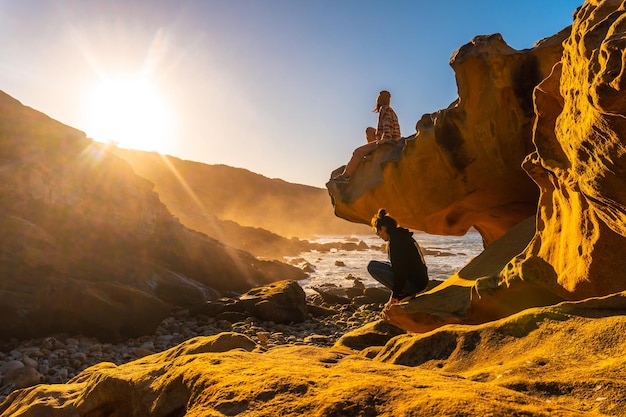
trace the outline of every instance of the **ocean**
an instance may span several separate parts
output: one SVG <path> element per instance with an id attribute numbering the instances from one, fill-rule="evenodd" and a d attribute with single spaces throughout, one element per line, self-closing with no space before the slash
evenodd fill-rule
<path id="1" fill-rule="evenodd" d="M 365 268 L 370 260 L 387 261 L 387 255 L 384 250 L 385 242 L 375 235 L 371 235 L 343 236 L 319 236 L 309 241 L 323 244 L 331 242 L 350 242 L 354 243 L 363 242 L 370 248 L 365 250 L 342 250 L 332 249 L 328 252 L 312 251 L 302 253 L 295 257 L 286 258 L 287 262 L 309 266 L 309 278 L 299 282 L 308 294 L 313 293 L 312 287 L 319 287 L 325 284 L 333 284 L 339 287 L 352 287 L 353 278 L 359 278 L 366 287 L 381 286 L 369 274 Z M 424 250 L 430 279 L 443 281 L 464 267 L 469 261 L 482 252 L 483 244 L 481 235 L 473 229 L 463 236 L 445 236 L 433 235 L 420 232 L 414 232 L 414 237 Z"/>

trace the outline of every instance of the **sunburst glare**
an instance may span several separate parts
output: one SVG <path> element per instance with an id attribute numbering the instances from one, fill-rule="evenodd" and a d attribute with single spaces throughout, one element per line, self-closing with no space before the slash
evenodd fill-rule
<path id="1" fill-rule="evenodd" d="M 102 142 L 112 142 L 121 147 L 133 149 L 163 151 L 167 146 L 167 141 L 172 140 L 173 126 L 172 114 L 165 100 L 156 87 L 146 76 L 121 76 L 107 79 L 92 89 L 89 99 L 89 118 L 87 130 L 87 134 L 96 140 Z"/>

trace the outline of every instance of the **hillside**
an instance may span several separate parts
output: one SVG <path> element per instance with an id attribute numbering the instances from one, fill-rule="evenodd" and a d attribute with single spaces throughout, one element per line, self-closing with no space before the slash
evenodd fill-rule
<path id="1" fill-rule="evenodd" d="M 244 169 L 220 165 L 209 165 L 154 153 L 116 148 L 114 152 L 129 162 L 137 174 L 155 183 L 155 190 L 174 215 L 178 217 L 183 224 L 212 236 L 219 236 L 222 225 L 218 220 L 229 220 L 244 226 L 264 229 L 287 238 L 295 237 L 306 238 L 316 235 L 342 235 L 371 233 L 369 227 L 348 222 L 335 217 L 327 190 L 310 186 L 290 183 L 280 179 L 271 179 Z"/>
<path id="2" fill-rule="evenodd" d="M 32 337 L 58 332 L 85 333 L 108 339 L 140 335 L 153 330 L 172 308 L 186 306 L 220 296 L 221 292 L 244 291 L 256 285 L 283 279 L 302 279 L 305 275 L 298 269 L 278 262 L 260 261 L 248 253 L 224 245 L 218 241 L 184 226 L 168 211 L 149 181 L 135 174 L 127 162 L 86 137 L 84 133 L 62 124 L 0 92 L 0 257 L 0 314 L 3 318 L 0 337 Z"/>

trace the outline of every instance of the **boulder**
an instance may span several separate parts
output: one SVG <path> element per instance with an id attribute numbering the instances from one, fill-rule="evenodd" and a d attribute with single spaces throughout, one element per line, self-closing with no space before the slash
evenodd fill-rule
<path id="1" fill-rule="evenodd" d="M 276 323 L 303 322 L 308 316 L 305 292 L 296 281 L 279 281 L 265 286 L 252 289 L 240 297 L 241 300 L 253 306 L 252 311 L 254 316 L 266 321 L 272 321 Z"/>
<path id="2" fill-rule="evenodd" d="M 328 287 L 312 287 L 312 289 L 318 293 L 322 298 L 325 303 L 330 305 L 341 304 L 351 304 L 351 301 L 346 291 L 344 288 L 327 286 Z"/>
<path id="3" fill-rule="evenodd" d="M 262 287 L 255 287 L 237 298 L 223 298 L 194 305 L 189 309 L 191 315 L 203 315 L 231 322 L 242 321 L 251 316 L 266 321 L 271 321 L 279 323 L 302 322 L 308 317 L 309 310 L 304 291 L 296 281 L 279 281 Z"/>
<path id="4" fill-rule="evenodd" d="M 390 298 L 391 294 L 391 290 L 384 287 L 369 287 L 364 289 L 365 304 L 366 303 L 379 304 L 383 304 L 387 302 Z"/>
<path id="5" fill-rule="evenodd" d="M 35 368 L 31 367 L 20 367 L 9 371 L 4 374 L 3 384 L 8 384 L 12 385 L 14 389 L 20 389 L 30 387 L 41 383 L 43 379 L 43 375 L 38 372 Z"/>

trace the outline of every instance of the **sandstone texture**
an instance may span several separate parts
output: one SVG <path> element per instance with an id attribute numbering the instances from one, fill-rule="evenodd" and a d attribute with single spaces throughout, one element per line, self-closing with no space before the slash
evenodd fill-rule
<path id="1" fill-rule="evenodd" d="M 379 208 L 383 207 L 405 227 L 443 235 L 464 235 L 472 226 L 479 231 L 488 246 L 514 225 L 535 213 L 539 194 L 537 187 L 521 167 L 522 161 L 533 149 L 532 128 L 535 117 L 533 109 L 533 88 L 549 75 L 552 68 L 561 58 L 563 49 L 561 42 L 569 35 L 569 28 L 560 33 L 540 42 L 532 49 L 518 51 L 508 46 L 500 35 L 478 36 L 455 52 L 450 63 L 456 74 L 459 98 L 446 109 L 424 116 L 417 122 L 416 133 L 396 145 L 384 145 L 362 162 L 348 184 L 327 183 L 334 204 L 336 215 L 351 221 L 368 224 Z"/>
<path id="2" fill-rule="evenodd" d="M 607 295 L 625 290 L 626 250 L 626 175 L 626 96 L 624 92 L 626 13 L 623 1 L 588 1 L 575 12 L 572 27 L 539 42 L 531 49 L 517 52 L 508 47 L 498 35 L 480 36 L 458 50 L 450 61 L 458 79 L 459 99 L 447 109 L 423 117 L 417 124 L 417 133 L 396 150 L 381 149 L 363 163 L 350 185 L 328 183 L 338 216 L 364 223 L 382 206 L 404 226 L 439 234 L 462 234 L 472 225 L 483 235 L 486 251 L 443 285 L 406 303 L 395 306 L 385 313 L 388 321 L 411 331 L 427 331 L 449 323 L 480 323 L 510 315 L 525 308 Z M 534 217 L 534 226 L 521 221 L 529 216 Z"/>
<path id="3" fill-rule="evenodd" d="M 425 415 L 448 416 L 618 416 L 626 414 L 626 346 L 621 334 L 626 328 L 626 295 L 621 293 L 614 296 L 527 310 L 504 319 L 476 326 L 450 325 L 422 335 L 403 334 L 379 322 L 347 334 L 332 347 L 292 344 L 265 349 L 248 336 L 231 332 L 194 338 L 168 350 L 121 365 L 103 362 L 88 368 L 65 384 L 40 385 L 12 392 L 0 406 L 0 417 L 81 416 L 204 416 L 235 415 L 258 416 L 408 416 Z M 376 351 L 368 347 L 378 345 Z"/>
<path id="4" fill-rule="evenodd" d="M 479 37 L 457 51 L 452 60 L 459 87 L 459 100 L 446 109 L 424 117 L 417 123 L 417 133 L 398 146 L 384 145 L 365 159 L 348 184 L 327 185 L 339 216 L 363 224 L 383 206 L 405 226 L 439 234 L 462 234 L 473 225 L 484 235 L 485 251 L 448 280 L 413 299 L 381 311 L 385 296 L 355 283 L 352 288 L 317 288 L 319 294 L 307 299 L 292 279 L 269 283 L 229 299 L 205 293 L 214 289 L 205 281 L 197 281 L 187 263 L 173 262 L 179 246 L 193 247 L 177 233 L 182 226 L 167 216 L 153 216 L 171 227 L 159 239 L 167 239 L 170 258 L 162 251 L 130 252 L 157 265 L 165 282 L 184 283 L 185 291 L 151 291 L 117 281 L 70 278 L 90 284 L 58 287 L 60 248 L 84 249 L 86 242 L 68 240 L 47 222 L 31 214 L 39 198 L 54 202 L 59 194 L 44 187 L 40 197 L 25 197 L 0 181 L 1 201 L 21 202 L 1 220 L 10 244 L 1 243 L 2 266 L 36 265 L 21 276 L 11 271 L 12 293 L 3 298 L 9 318 L 30 314 L 29 299 L 20 293 L 31 281 L 23 277 L 47 278 L 50 283 L 35 297 L 42 301 L 57 289 L 99 295 L 103 281 L 119 300 L 129 300 L 126 291 L 139 291 L 145 299 L 142 310 L 185 302 L 189 307 L 162 321 L 154 334 L 113 347 L 81 336 L 37 340 L 0 354 L 1 396 L 0 417 L 77 416 L 407 416 L 626 416 L 626 321 L 624 156 L 626 136 L 625 58 L 626 54 L 626 1 L 588 0 L 575 13 L 573 26 L 525 51 L 513 51 L 496 35 Z M 33 158 L 11 156 L 17 145 L 1 149 L 7 181 L 22 177 L 43 185 L 54 170 L 26 164 Z M 117 215 L 136 235 L 149 236 L 161 230 L 159 221 L 138 224 Z M 85 267 L 94 274 L 108 265 L 83 255 L 84 263 L 60 263 Z M 99 210 L 64 190 L 85 213 Z M 45 212 L 72 211 L 72 206 L 53 206 Z M 110 222 L 97 235 L 117 230 Z M 207 237 L 183 228 L 185 236 Z M 48 384 L 51 375 L 64 384 Z M 132 190 L 118 205 L 128 204 Z M 96 245 L 106 255 L 107 245 Z"/>
<path id="5" fill-rule="evenodd" d="M 224 291 L 245 291 L 257 285 L 283 279 L 302 279 L 305 275 L 300 269 L 274 261 L 261 261 L 246 252 L 234 249 L 182 225 L 168 210 L 154 191 L 152 183 L 135 174 L 128 163 L 85 137 L 83 133 L 53 120 L 0 92 L 0 266 L 0 337 L 37 337 L 57 332 L 80 333 L 112 340 L 151 333 L 173 306 L 186 306 L 217 297 Z"/>
<path id="6" fill-rule="evenodd" d="M 554 68 L 550 76 L 535 89 L 535 104 L 537 116 L 534 139 L 535 151 L 526 158 L 524 166 L 541 190 L 537 218 L 537 232 L 528 248 L 504 270 L 500 285 L 515 286 L 521 282 L 539 283 L 565 299 L 580 299 L 608 294 L 626 289 L 625 273 L 626 269 L 626 59 L 626 12 L 622 1 L 587 2 L 577 13 L 570 37 L 565 41 L 563 59 Z"/>

